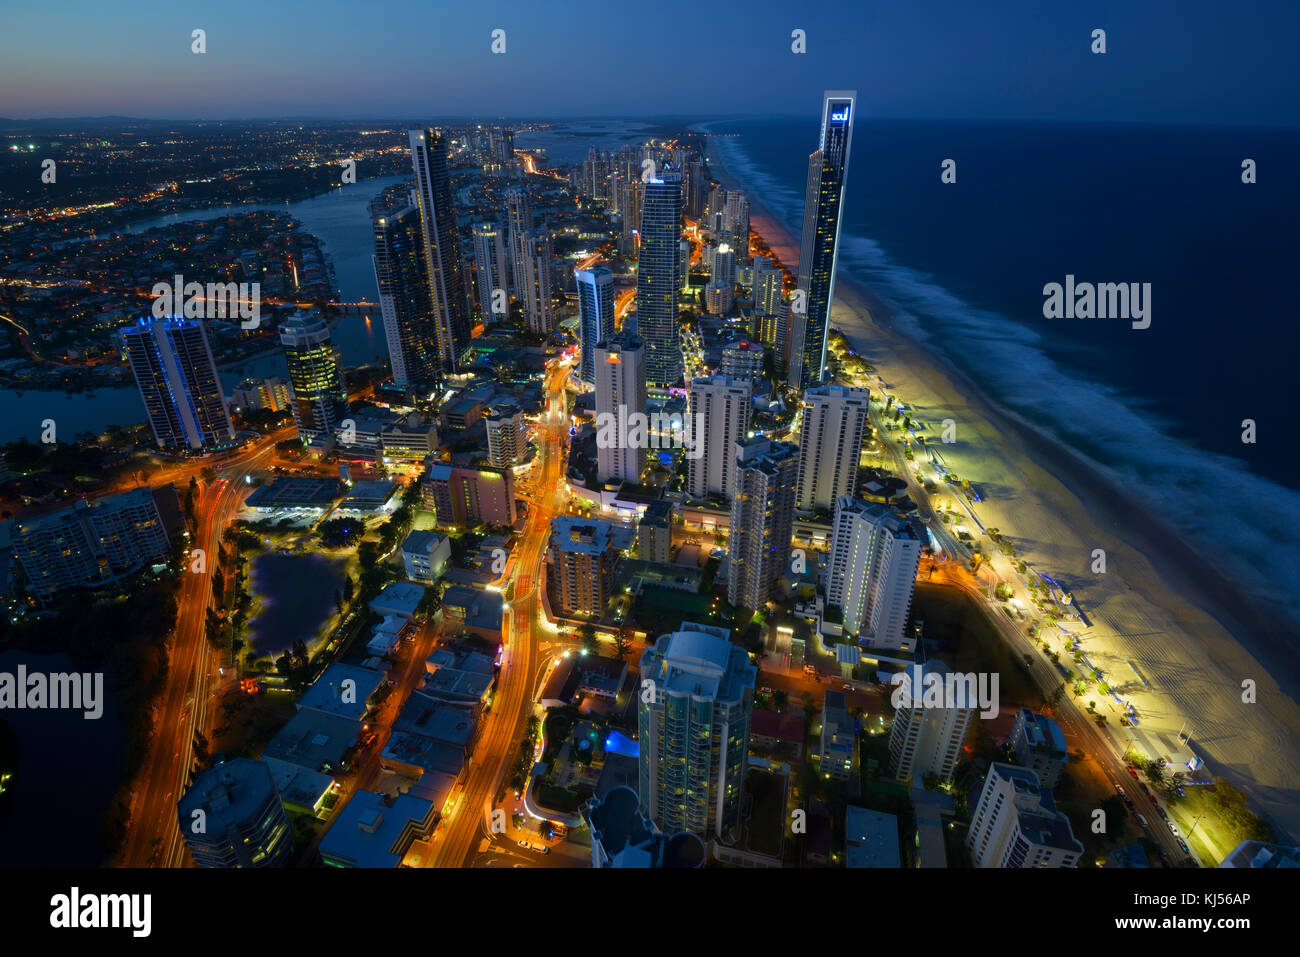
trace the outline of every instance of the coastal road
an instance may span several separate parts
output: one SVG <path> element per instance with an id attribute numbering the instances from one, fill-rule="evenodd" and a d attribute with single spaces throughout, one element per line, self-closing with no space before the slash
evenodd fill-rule
<path id="1" fill-rule="evenodd" d="M 483 839 L 490 836 L 491 812 L 503 778 L 516 756 L 529 717 L 536 683 L 540 641 L 543 637 L 539 595 L 541 568 L 550 534 L 550 520 L 562 508 L 568 426 L 565 389 L 571 366 L 561 361 L 547 377 L 547 410 L 537 427 L 539 450 L 537 495 L 530 507 L 523 533 L 515 547 L 514 576 L 507 585 L 506 628 L 502 665 L 491 710 L 483 719 L 484 726 L 469 763 L 463 797 L 435 833 L 431 848 L 421 856 L 424 866 L 464 867 Z"/>
<path id="2" fill-rule="evenodd" d="M 928 492 L 920 484 L 909 462 L 893 437 L 896 433 L 885 431 L 879 410 L 873 402 L 871 416 L 884 449 L 892 458 L 895 473 L 909 482 L 909 491 L 940 545 L 950 555 L 949 562 L 935 566 L 929 579 L 962 588 L 998 628 L 1009 648 L 1022 660 L 1026 660 L 1031 677 L 1045 698 L 1064 681 L 1064 677 L 1037 642 L 1029 638 L 1022 625 L 1013 618 L 1005 604 L 991 597 L 989 583 L 969 572 L 960 557 L 968 548 L 959 544 L 941 520 Z M 1135 805 L 1131 814 L 1144 816 L 1148 823 L 1147 835 L 1163 848 L 1174 862 L 1187 857 L 1155 809 L 1155 802 L 1144 793 L 1139 783 L 1127 773 L 1122 749 L 1108 731 L 1101 729 L 1067 689 L 1067 693 L 1053 712 L 1068 740 L 1096 760 L 1103 775 L 1112 786 L 1120 785 Z M 1007 566 L 1001 580 L 1019 584 L 1019 590 L 1024 592 L 1024 586 L 1008 561 L 995 550 L 984 569 L 995 575 L 992 566 L 1003 563 Z M 970 510 L 958 491 L 950 493 Z"/>

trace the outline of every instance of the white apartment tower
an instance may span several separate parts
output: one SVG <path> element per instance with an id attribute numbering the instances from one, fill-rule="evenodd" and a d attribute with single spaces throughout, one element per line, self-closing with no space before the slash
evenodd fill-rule
<path id="1" fill-rule="evenodd" d="M 975 691 L 963 682 L 952 682 L 953 699 L 944 701 L 944 706 L 926 706 L 915 702 L 898 707 L 893 721 L 889 746 L 892 768 L 897 779 L 921 781 L 928 774 L 943 782 L 951 778 L 972 717 L 978 706 Z M 924 665 L 911 666 L 906 673 L 913 698 L 920 698 L 927 676 L 934 675 L 945 680 L 950 670 L 941 661 L 932 660 Z"/>
<path id="2" fill-rule="evenodd" d="M 527 448 L 527 430 L 522 411 L 517 405 L 505 404 L 485 416 L 485 424 L 488 442 L 489 462 L 493 467 L 504 469 L 511 468 L 523 462 Z"/>
<path id="3" fill-rule="evenodd" d="M 735 464 L 735 444 L 747 438 L 752 398 L 751 383 L 742 379 L 723 376 L 693 379 L 688 389 L 692 441 L 703 445 L 702 453 L 689 460 L 687 491 L 693 498 L 702 499 L 712 496 L 730 497 L 733 491 Z"/>
<path id="4" fill-rule="evenodd" d="M 705 837 L 721 836 L 737 823 L 747 762 L 750 721 L 757 671 L 745 650 L 732 644 L 727 629 L 683 622 L 678 632 L 662 636 L 644 651 L 639 664 L 643 686 L 655 689 L 653 694 L 639 694 L 639 804 L 662 830 L 692 832 Z"/>
<path id="5" fill-rule="evenodd" d="M 911 650 L 906 628 L 914 592 L 916 575 L 924 539 L 918 528 L 885 506 L 867 502 L 846 495 L 837 500 L 830 544 L 826 583 L 826 603 L 842 610 L 844 635 L 862 639 L 870 649 Z"/>
<path id="6" fill-rule="evenodd" d="M 597 457 L 598 479 L 601 483 L 638 482 L 644 469 L 646 449 L 642 444 L 629 442 L 630 430 L 626 424 L 633 413 L 647 415 L 646 350 L 644 342 L 637 336 L 624 333 L 600 342 L 595 348 L 595 407 L 598 444 Z M 601 426 L 605 421 L 619 424 L 612 437 L 608 428 L 603 438 Z"/>
<path id="7" fill-rule="evenodd" d="M 493 304 L 500 304 L 501 308 L 508 311 L 510 261 L 507 256 L 503 232 L 496 223 L 485 222 L 473 225 L 473 233 L 476 270 L 477 274 L 480 314 L 482 321 L 486 323 L 495 318 L 499 320 L 506 318 L 505 314 L 493 314 Z"/>
<path id="8" fill-rule="evenodd" d="M 860 456 L 869 426 L 869 391 L 836 385 L 827 385 L 806 390 L 803 405 L 796 509 L 807 512 L 830 509 L 841 496 L 855 494 Z"/>
<path id="9" fill-rule="evenodd" d="M 1050 790 L 1041 786 L 1038 777 L 1032 770 L 994 761 L 990 767 L 976 806 L 966 842 L 974 866 L 984 868 L 1074 867 L 1083 852 L 1083 845 L 1074 837 L 1068 818 L 1056 808 Z"/>

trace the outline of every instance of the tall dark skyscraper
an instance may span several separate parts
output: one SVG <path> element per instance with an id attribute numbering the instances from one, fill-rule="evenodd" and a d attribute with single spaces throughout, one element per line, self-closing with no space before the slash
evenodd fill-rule
<path id="1" fill-rule="evenodd" d="M 448 150 L 446 136 L 433 129 L 411 129 L 409 133 L 418 202 L 424 235 L 424 243 L 439 368 L 445 372 L 455 372 L 461 353 L 470 341 L 470 326 L 461 267 L 456 215 L 448 167 Z"/>
<path id="2" fill-rule="evenodd" d="M 431 382 L 441 367 L 431 311 L 428 271 L 423 239 L 424 233 L 419 208 L 413 195 L 409 204 L 388 205 L 378 201 L 371 206 L 375 250 L 373 262 L 381 310 L 395 384 L 403 388 Z"/>
<path id="3" fill-rule="evenodd" d="M 205 451 L 233 443 L 234 431 L 226 406 L 215 362 L 201 320 L 177 317 L 144 318 L 120 331 L 119 336 L 148 414 L 151 427 L 159 448 Z"/>
<path id="4" fill-rule="evenodd" d="M 810 155 L 800 257 L 798 284 L 790 317 L 791 339 L 788 382 L 797 389 L 819 385 L 824 376 L 826 344 L 838 246 L 843 194 L 849 158 L 856 91 L 844 92 L 827 92 L 824 97 L 819 149 Z"/>
<path id="5" fill-rule="evenodd" d="M 681 177 L 679 173 L 667 173 L 645 182 L 641 219 L 636 299 L 637 311 L 637 330 L 647 346 L 646 370 L 649 383 L 665 387 L 674 385 L 682 378 L 683 372 L 678 313 L 680 289 Z"/>

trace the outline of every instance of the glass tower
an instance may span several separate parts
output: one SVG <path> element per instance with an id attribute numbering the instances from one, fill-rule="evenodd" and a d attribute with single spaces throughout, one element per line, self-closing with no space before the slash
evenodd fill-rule
<path id="1" fill-rule="evenodd" d="M 680 266 L 681 178 L 680 173 L 667 173 L 645 182 L 641 219 L 636 298 L 638 332 L 646 344 L 647 382 L 663 387 L 673 386 L 682 379 L 683 369 L 679 325 Z"/>
<path id="2" fill-rule="evenodd" d="M 793 388 L 805 388 L 820 384 L 824 377 L 827 334 L 836 264 L 844 187 L 849 157 L 856 92 L 827 92 L 824 97 L 819 149 L 810 155 L 796 298 L 791 313 L 791 343 L 788 381 Z"/>

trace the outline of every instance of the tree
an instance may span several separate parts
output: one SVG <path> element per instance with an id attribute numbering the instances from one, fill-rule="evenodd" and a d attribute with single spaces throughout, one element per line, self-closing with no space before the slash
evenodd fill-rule
<path id="1" fill-rule="evenodd" d="M 596 631 L 593 625 L 588 623 L 581 626 L 579 630 L 579 634 L 584 650 L 587 654 L 596 655 L 599 651 L 599 645 Z"/>
<path id="2" fill-rule="evenodd" d="M 625 660 L 631 651 L 631 639 L 626 628 L 620 628 L 615 635 L 615 652 L 617 657 L 621 660 Z"/>

